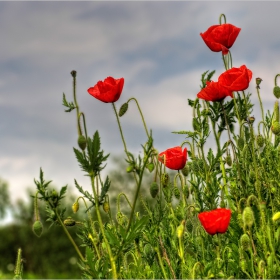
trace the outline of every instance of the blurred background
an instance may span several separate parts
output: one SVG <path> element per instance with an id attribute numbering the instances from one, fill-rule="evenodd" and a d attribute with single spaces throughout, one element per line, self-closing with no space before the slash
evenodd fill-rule
<path id="1" fill-rule="evenodd" d="M 53 227 L 39 239 L 32 234 L 31 227 L 33 220 L 32 202 L 30 195 L 35 193 L 34 178 L 38 178 L 40 167 L 44 170 L 46 180 L 52 180 L 55 189 L 68 184 L 68 194 L 74 198 L 78 195 L 74 187 L 74 177 L 85 189 L 90 188 L 88 180 L 80 170 L 73 152 L 73 147 L 77 147 L 76 112 L 65 113 L 62 104 L 62 94 L 65 93 L 68 101 L 73 101 L 71 70 L 77 70 L 77 97 L 81 111 L 85 112 L 89 136 L 98 130 L 105 153 L 111 155 L 103 174 L 112 176 L 118 168 L 126 169 L 124 150 L 111 104 L 102 103 L 88 94 L 87 89 L 108 76 L 125 79 L 123 93 L 116 103 L 117 109 L 132 96 L 138 99 L 149 129 L 152 129 L 155 147 L 160 151 L 179 145 L 185 140 L 184 135 L 172 134 L 172 131 L 191 130 L 192 111 L 188 104 L 188 99 L 195 99 L 200 89 L 201 74 L 208 70 L 216 70 L 213 81 L 224 71 L 221 53 L 211 52 L 198 34 L 206 31 L 210 25 L 218 24 L 221 12 L 226 15 L 228 22 L 242 29 L 231 50 L 234 68 L 245 64 L 254 74 L 249 90 L 255 105 L 254 114 L 257 124 L 261 117 L 255 86 L 255 78 L 262 77 L 261 92 L 265 111 L 272 110 L 275 99 L 272 93 L 275 75 L 280 72 L 279 16 L 280 2 L 238 1 L 216 1 L 140 2 L 96 1 L 74 2 L 6 1 L 0 3 L 0 179 L 0 229 L 1 251 L 7 260 L 0 260 L 0 272 L 7 273 L 12 272 L 17 249 L 21 246 L 25 255 L 28 271 L 35 273 L 35 278 L 60 278 L 48 274 L 46 267 L 52 265 L 46 262 L 50 254 L 62 259 L 54 262 L 54 268 L 61 271 L 61 278 L 79 278 L 75 252 L 67 253 L 69 260 L 64 259 L 66 250 L 70 250 L 68 241 L 62 234 L 61 239 L 53 238 L 62 229 Z M 140 153 L 142 144 L 146 141 L 145 132 L 135 104 L 130 103 L 129 111 L 121 120 L 129 151 L 136 155 Z M 125 172 L 116 181 L 126 185 L 126 191 L 133 193 L 133 185 L 128 186 Z M 210 141 L 206 144 L 215 150 L 214 143 Z M 115 186 L 111 191 L 116 193 L 119 187 Z M 35 255 L 38 263 L 29 259 Z M 70 207 L 74 202 L 69 200 Z M 63 274 L 67 270 L 68 276 Z"/>

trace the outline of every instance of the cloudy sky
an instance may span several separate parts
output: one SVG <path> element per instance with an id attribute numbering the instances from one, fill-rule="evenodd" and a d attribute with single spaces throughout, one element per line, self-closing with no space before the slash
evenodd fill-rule
<path id="1" fill-rule="evenodd" d="M 72 85 L 71 70 L 77 70 L 77 96 L 81 111 L 85 113 L 89 135 L 99 130 L 103 148 L 106 153 L 124 158 L 123 147 L 111 104 L 102 103 L 89 95 L 87 89 L 108 76 L 117 78 L 124 77 L 125 83 L 123 92 L 116 104 L 118 108 L 131 97 L 135 97 L 139 101 L 149 129 L 152 129 L 156 148 L 160 151 L 179 145 L 184 140 L 184 136 L 170 133 L 174 131 L 191 129 L 191 109 L 188 105 L 188 99 L 194 99 L 199 91 L 201 73 L 207 70 L 217 70 L 214 80 L 224 71 L 220 53 L 212 53 L 204 43 L 199 34 L 218 22 L 221 13 L 226 14 L 228 22 L 242 29 L 232 49 L 233 65 L 238 67 L 244 64 L 253 71 L 253 81 L 257 77 L 262 77 L 261 92 L 265 108 L 272 110 L 275 99 L 272 93 L 275 75 L 280 72 L 280 19 L 279 14 L 280 2 L 227 1 L 133 2 L 102 1 L 80 2 L 10 2 L 0 2 L 0 177 L 8 182 L 13 201 L 26 196 L 26 188 L 35 186 L 32 179 L 39 177 L 39 168 L 43 168 L 47 180 L 53 180 L 54 185 L 61 186 L 68 184 L 73 188 L 74 177 L 85 187 L 88 183 L 87 179 L 80 170 L 73 154 L 73 147 L 77 147 L 76 112 L 65 113 L 62 104 L 62 94 L 65 93 L 68 100 L 72 101 Z M 146 141 L 144 130 L 135 105 L 131 103 L 129 110 L 122 120 L 123 129 L 129 150 L 136 155 L 141 149 L 140 144 Z M 252 92 L 256 107 L 254 112 L 256 119 L 260 120 L 258 104 L 254 81 L 247 91 Z M 109 161 L 107 170 L 114 169 L 113 163 Z"/>

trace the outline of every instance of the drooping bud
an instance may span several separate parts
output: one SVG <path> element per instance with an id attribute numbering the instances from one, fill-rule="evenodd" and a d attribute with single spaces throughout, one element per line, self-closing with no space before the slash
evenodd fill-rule
<path id="1" fill-rule="evenodd" d="M 246 233 L 242 235 L 240 239 L 241 246 L 244 251 L 246 251 L 250 249 L 250 239 L 248 235 L 248 233 L 247 235 Z"/>
<path id="2" fill-rule="evenodd" d="M 260 148 L 263 147 L 265 141 L 263 136 L 260 134 L 256 136 L 256 142 L 259 148 L 260 146 Z"/>
<path id="3" fill-rule="evenodd" d="M 243 212 L 243 217 L 242 215 L 244 225 L 250 227 L 254 224 L 254 214 L 252 208 L 249 206 L 245 207 L 245 208 Z"/>
<path id="4" fill-rule="evenodd" d="M 87 146 L 87 142 L 85 137 L 82 135 L 81 134 L 78 138 L 78 146 L 79 146 L 81 150 L 85 150 L 86 146 Z"/>
<path id="5" fill-rule="evenodd" d="M 127 102 L 125 103 L 121 106 L 119 110 L 119 115 L 118 113 L 119 117 L 121 117 L 127 112 L 128 108 L 128 103 Z"/>
<path id="6" fill-rule="evenodd" d="M 272 130 L 273 134 L 278 135 L 280 134 L 280 123 L 278 121 L 274 121 L 271 127 L 271 132 Z"/>
<path id="7" fill-rule="evenodd" d="M 189 172 L 189 166 L 190 165 L 186 164 L 183 169 L 181 169 L 182 174 L 186 177 L 188 176 Z"/>
<path id="8" fill-rule="evenodd" d="M 77 213 L 79 209 L 79 204 L 78 199 L 72 206 L 73 213 Z"/>
<path id="9" fill-rule="evenodd" d="M 273 93 L 276 98 L 279 99 L 280 95 L 280 87 L 279 86 L 275 86 L 273 89 Z"/>
<path id="10" fill-rule="evenodd" d="M 245 138 L 241 137 L 239 139 L 238 137 L 237 144 L 238 148 L 241 150 L 243 150 L 245 143 L 244 139 Z"/>
<path id="11" fill-rule="evenodd" d="M 190 191 L 188 186 L 186 185 L 184 185 L 183 190 L 183 192 L 186 198 L 188 198 L 190 194 Z"/>
<path id="12" fill-rule="evenodd" d="M 151 182 L 150 189 L 150 193 L 153 198 L 155 198 L 159 191 L 159 187 L 157 183 L 158 182 L 153 182 L 152 184 Z"/>
<path id="13" fill-rule="evenodd" d="M 108 201 L 105 201 L 103 204 L 103 209 L 105 213 L 108 213 L 110 209 L 110 206 Z"/>
<path id="14" fill-rule="evenodd" d="M 280 212 L 278 212 L 274 214 L 272 218 L 273 221 L 275 222 L 280 219 Z"/>
<path id="15" fill-rule="evenodd" d="M 230 155 L 228 155 L 225 157 L 225 161 L 228 166 L 231 166 L 232 164 L 232 159 Z"/>
<path id="16" fill-rule="evenodd" d="M 185 224 L 185 220 L 184 219 L 178 227 L 177 228 L 177 232 L 176 230 L 177 234 L 177 236 L 180 240 L 181 239 L 184 233 Z"/>
<path id="17" fill-rule="evenodd" d="M 75 225 L 76 223 L 76 221 L 71 217 L 67 217 L 63 222 L 65 226 L 66 226 L 70 227 Z"/>
<path id="18" fill-rule="evenodd" d="M 161 176 L 161 183 L 163 187 L 166 187 L 168 185 L 169 181 L 169 175 L 167 173 L 163 173 Z"/>
<path id="19" fill-rule="evenodd" d="M 176 199 L 180 199 L 180 191 L 176 185 L 173 189 L 174 197 L 175 195 Z"/>
<path id="20" fill-rule="evenodd" d="M 33 224 L 33 230 L 34 234 L 38 237 L 40 237 L 43 231 L 43 226 L 40 220 L 36 220 Z"/>

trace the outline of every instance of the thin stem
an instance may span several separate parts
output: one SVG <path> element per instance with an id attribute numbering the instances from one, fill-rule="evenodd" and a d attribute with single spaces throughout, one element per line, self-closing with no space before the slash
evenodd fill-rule
<path id="1" fill-rule="evenodd" d="M 258 85 L 256 88 L 258 96 L 258 97 L 260 104 L 262 115 L 262 121 L 265 122 L 264 113 L 264 111 L 262 101 L 260 96 L 259 87 Z M 263 132 L 264 134 L 264 129 Z"/>
<path id="2" fill-rule="evenodd" d="M 81 135 L 82 133 L 79 121 L 79 107 L 76 96 L 76 76 L 77 72 L 73 70 L 71 73 L 71 74 L 73 78 L 73 93 L 74 101 L 76 109 L 77 119 L 77 123 L 78 135 Z"/>

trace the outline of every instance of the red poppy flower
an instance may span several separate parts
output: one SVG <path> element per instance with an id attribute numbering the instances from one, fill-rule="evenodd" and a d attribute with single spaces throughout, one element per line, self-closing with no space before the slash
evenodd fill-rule
<path id="1" fill-rule="evenodd" d="M 124 78 L 116 79 L 115 79 L 111 77 L 107 77 L 104 81 L 105 82 L 100 81 L 99 80 L 95 86 L 88 89 L 88 93 L 93 96 L 97 99 L 103 102 L 108 103 L 112 103 L 117 101 L 121 95 L 124 83 Z"/>
<path id="2" fill-rule="evenodd" d="M 232 46 L 241 30 L 242 29 L 234 26 L 235 25 L 229 24 L 222 24 L 220 25 L 214 25 L 208 28 L 209 29 L 205 32 L 200 34 L 202 38 L 206 44 L 211 50 L 215 52 L 219 52 L 222 51 L 222 54 L 225 55 L 227 54 L 229 50 Z"/>
<path id="3" fill-rule="evenodd" d="M 222 86 L 221 86 L 219 82 L 215 82 L 211 81 L 212 82 L 207 81 L 206 83 L 206 87 L 201 90 L 197 95 L 198 98 L 203 99 L 207 101 L 220 101 L 224 99 L 227 96 L 233 97 L 232 91 Z"/>
<path id="4" fill-rule="evenodd" d="M 160 162 L 165 163 L 165 166 L 169 168 L 174 170 L 178 170 L 182 169 L 185 165 L 187 160 L 187 149 L 186 147 L 183 151 L 182 147 L 178 146 L 177 147 L 171 148 L 159 154 L 158 159 Z"/>
<path id="5" fill-rule="evenodd" d="M 241 91 L 247 89 L 251 80 L 252 76 L 252 71 L 248 69 L 245 65 L 240 66 L 242 67 L 236 68 L 232 68 L 226 71 L 222 74 L 219 76 L 218 81 L 222 86 L 227 88 L 228 90 L 235 91 Z"/>
<path id="6" fill-rule="evenodd" d="M 217 233 L 224 233 L 227 231 L 229 224 L 231 216 L 231 210 L 223 208 L 218 209 L 207 212 L 203 212 L 198 215 L 198 217 L 202 225 L 207 233 L 213 235 Z"/>

